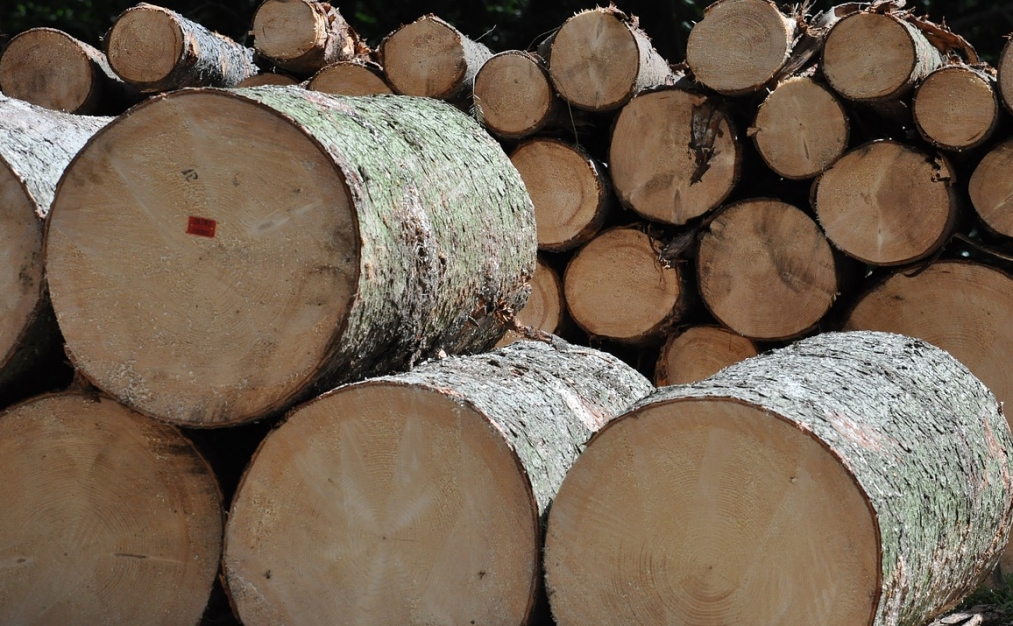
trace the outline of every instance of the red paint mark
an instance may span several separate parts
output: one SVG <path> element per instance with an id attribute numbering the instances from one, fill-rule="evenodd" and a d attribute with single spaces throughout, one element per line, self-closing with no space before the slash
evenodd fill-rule
<path id="1" fill-rule="evenodd" d="M 189 216 L 188 221 L 187 234 L 210 238 L 214 238 L 216 230 L 216 221 L 211 219 L 193 216 Z"/>

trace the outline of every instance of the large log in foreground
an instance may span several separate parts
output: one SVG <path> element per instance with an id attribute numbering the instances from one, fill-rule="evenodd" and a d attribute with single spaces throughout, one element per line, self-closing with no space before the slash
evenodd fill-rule
<path id="1" fill-rule="evenodd" d="M 572 468 L 559 491 L 549 516 L 545 553 L 546 583 L 554 615 L 560 626 L 584 624 L 777 624 L 789 626 L 891 626 L 924 624 L 958 602 L 993 569 L 1010 532 L 1013 499 L 1011 434 L 994 395 L 949 354 L 915 339 L 882 333 L 831 333 L 735 365 L 700 383 L 661 389 L 597 433 Z"/>
<path id="2" fill-rule="evenodd" d="M 0 624 L 28 626 L 117 624 L 190 625 L 198 623 L 212 589 L 221 555 L 223 513 L 220 492 L 210 468 L 193 447 L 175 428 L 138 415 L 108 399 L 70 394 L 41 397 L 19 405 L 0 416 L 0 509 Z"/>
<path id="3" fill-rule="evenodd" d="M 540 521 L 565 474 L 592 433 L 652 390 L 646 379 L 614 357 L 591 349 L 571 346 L 557 339 L 551 344 L 523 341 L 490 353 L 428 363 L 408 373 L 339 388 L 297 409 L 261 446 L 244 477 L 229 516 L 223 567 L 239 616 L 247 626 L 339 623 L 384 626 L 481 624 L 511 626 L 527 623 L 540 581 Z"/>
<path id="4" fill-rule="evenodd" d="M 52 111 L 0 95 L 0 262 L 0 389 L 14 383 L 48 348 L 57 333 L 44 284 L 42 255 L 44 220 L 50 209 L 58 180 L 74 156 L 93 134 L 109 122 L 110 118 L 76 116 Z"/>
<path id="5" fill-rule="evenodd" d="M 140 412 L 194 426 L 224 425 L 255 418 L 290 404 L 318 378 L 340 383 L 401 369 L 426 358 L 488 348 L 501 337 L 508 313 L 523 308 L 537 255 L 533 208 L 520 178 L 501 149 L 471 118 L 444 103 L 416 97 L 335 98 L 299 88 L 259 87 L 243 90 L 184 90 L 150 101 L 114 122 L 84 149 L 62 181 L 48 231 L 47 266 L 53 303 L 75 365 L 94 384 Z"/>

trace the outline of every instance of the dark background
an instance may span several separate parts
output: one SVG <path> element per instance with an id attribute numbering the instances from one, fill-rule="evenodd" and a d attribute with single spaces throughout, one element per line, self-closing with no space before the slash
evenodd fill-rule
<path id="1" fill-rule="evenodd" d="M 527 48 L 575 12 L 608 1 L 578 0 L 345 0 L 332 3 L 373 47 L 390 31 L 427 13 L 433 13 L 447 20 L 471 38 L 480 40 L 495 51 Z M 136 3 L 130 0 L 43 0 L 36 2 L 0 0 L 0 33 L 12 36 L 31 27 L 46 26 L 61 29 L 97 47 L 101 47 L 100 37 L 108 30 L 115 16 Z M 938 22 L 944 20 L 953 30 L 969 39 L 983 57 L 994 64 L 1007 35 L 1013 31 L 1013 3 L 1002 0 L 921 0 L 908 6 Z M 671 62 L 680 62 L 684 57 L 686 35 L 711 0 L 616 0 L 615 4 L 622 10 L 640 17 L 642 27 L 652 38 L 658 51 Z M 243 43 L 259 0 L 166 0 L 157 3 Z M 818 0 L 810 11 L 823 9 L 837 3 L 829 0 Z"/>

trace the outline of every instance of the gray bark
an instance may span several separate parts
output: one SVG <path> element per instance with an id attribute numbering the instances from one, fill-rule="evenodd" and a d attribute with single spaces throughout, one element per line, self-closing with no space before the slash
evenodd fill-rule
<path id="1" fill-rule="evenodd" d="M 882 584 L 874 626 L 919 626 L 956 604 L 994 568 L 1009 538 L 1013 505 L 1013 440 L 1001 409 L 990 390 L 949 354 L 916 339 L 886 333 L 858 332 L 824 334 L 731 366 L 707 380 L 691 385 L 663 388 L 636 406 L 691 399 L 725 399 L 753 406 L 785 420 L 822 442 L 853 476 L 875 512 L 880 534 Z"/>

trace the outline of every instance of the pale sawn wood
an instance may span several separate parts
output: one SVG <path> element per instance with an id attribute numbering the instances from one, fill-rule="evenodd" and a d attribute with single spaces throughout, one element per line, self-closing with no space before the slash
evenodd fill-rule
<path id="1" fill-rule="evenodd" d="M 672 334 L 661 348 L 655 369 L 654 382 L 656 386 L 661 387 L 669 385 L 693 383 L 708 377 L 728 366 L 758 354 L 757 346 L 751 340 L 719 326 L 692 326 L 679 332 Z"/>
<path id="2" fill-rule="evenodd" d="M 517 50 L 510 50 L 495 55 L 485 62 L 475 77 L 474 100 L 477 117 L 489 131 L 500 137 L 508 139 L 518 139 L 529 136 L 545 128 L 559 123 L 566 119 L 562 101 L 556 96 L 544 61 L 534 53 Z"/>
<path id="3" fill-rule="evenodd" d="M 988 228 L 999 234 L 1013 238 L 1013 183 L 1013 179 L 1008 174 L 1013 168 L 1013 140 L 1007 140 L 997 144 L 984 156 L 971 175 L 968 186 L 968 193 L 972 204 L 978 215 Z"/>
<path id="4" fill-rule="evenodd" d="M 991 137 L 998 125 L 1001 109 L 995 86 L 995 78 L 984 70 L 961 64 L 951 64 L 935 70 L 922 80 L 914 95 L 912 105 L 912 116 L 919 132 L 924 139 L 938 148 L 956 151 L 968 150 L 984 144 Z"/>
<path id="5" fill-rule="evenodd" d="M 338 10 L 329 3 L 315 0 L 265 0 L 256 10 L 251 28 L 255 48 L 259 54 L 280 68 L 298 74 L 309 75 L 334 62 L 348 60 L 367 54 L 368 50 L 360 41 L 358 36 Z"/>
<path id="6" fill-rule="evenodd" d="M 308 89 L 335 95 L 354 96 L 360 96 L 386 94 L 395 93 L 386 82 L 381 67 L 375 63 L 360 61 L 339 61 L 323 68 L 312 77 L 307 85 Z"/>

